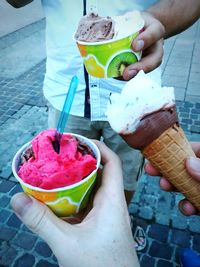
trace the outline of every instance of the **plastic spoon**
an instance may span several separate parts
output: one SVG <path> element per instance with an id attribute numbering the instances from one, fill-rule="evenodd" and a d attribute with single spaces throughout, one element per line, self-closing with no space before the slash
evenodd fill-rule
<path id="1" fill-rule="evenodd" d="M 56 152 L 59 153 L 60 149 L 60 141 L 65 128 L 70 111 L 73 101 L 76 91 L 76 90 L 78 86 L 78 81 L 79 83 L 77 76 L 73 76 L 72 80 L 71 80 L 68 92 L 66 96 L 62 111 L 60 115 L 60 116 L 56 130 L 55 136 L 55 140 L 53 145 Z"/>
<path id="2" fill-rule="evenodd" d="M 90 3 L 90 12 L 93 13 L 98 14 L 97 1 L 98 0 L 91 0 Z"/>

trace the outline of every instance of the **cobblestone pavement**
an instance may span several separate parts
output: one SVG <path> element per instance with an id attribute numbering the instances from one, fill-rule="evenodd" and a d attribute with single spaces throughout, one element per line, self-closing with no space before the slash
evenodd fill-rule
<path id="1" fill-rule="evenodd" d="M 11 196 L 17 192 L 22 191 L 12 174 L 11 165 L 13 156 L 19 147 L 31 139 L 39 132 L 47 127 L 47 110 L 45 106 L 45 101 L 42 96 L 42 84 L 45 68 L 45 60 L 41 59 L 39 63 L 18 76 L 14 75 L 11 77 L 0 75 L 0 88 L 1 92 L 0 103 L 0 153 L 1 157 L 0 168 L 0 267 L 50 267 L 58 266 L 55 258 L 48 246 L 40 239 L 29 231 L 17 218 L 13 213 L 9 204 Z M 168 193 L 161 191 L 158 185 L 158 177 L 153 177 L 143 174 L 138 184 L 138 189 L 129 207 L 129 211 L 135 216 L 133 232 L 136 224 L 143 226 L 148 236 L 148 244 L 144 251 L 138 253 L 142 267 L 180 267 L 178 256 L 181 247 L 190 247 L 200 253 L 200 220 L 198 216 L 185 217 L 177 210 L 177 203 L 182 198 L 182 194 Z M 199 61 L 200 57 L 198 52 L 199 46 L 199 22 L 186 32 L 173 38 L 166 42 L 165 55 L 165 61 L 163 65 L 163 85 L 172 85 L 176 88 L 177 108 L 182 126 L 190 140 L 200 140 L 200 102 Z M 3 58 L 3 43 L 12 46 L 13 43 L 23 37 L 16 32 L 0 39 L 0 57 Z M 38 32 L 43 31 L 43 22 L 32 25 Z M 20 33 L 31 33 L 32 27 L 25 27 Z M 9 65 L 8 61 L 6 72 L 1 73 L 8 73 Z"/>

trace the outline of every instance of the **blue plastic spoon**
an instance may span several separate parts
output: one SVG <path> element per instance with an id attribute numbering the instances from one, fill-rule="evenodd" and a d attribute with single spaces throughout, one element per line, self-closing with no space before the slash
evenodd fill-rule
<path id="1" fill-rule="evenodd" d="M 59 153 L 60 149 L 60 141 L 66 125 L 74 98 L 78 84 L 79 81 L 77 76 L 73 76 L 72 80 L 71 80 L 68 92 L 66 96 L 62 111 L 61 112 L 60 116 L 56 130 L 55 136 L 55 140 L 53 145 L 56 152 Z"/>

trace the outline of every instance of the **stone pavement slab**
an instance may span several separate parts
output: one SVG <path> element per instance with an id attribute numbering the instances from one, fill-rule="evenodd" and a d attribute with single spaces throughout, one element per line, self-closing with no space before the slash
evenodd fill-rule
<path id="1" fill-rule="evenodd" d="M 36 23 L 36 28 L 35 24 L 29 25 L 25 27 L 19 31 L 12 34 L 7 35 L 0 39 L 0 63 L 1 61 L 0 68 L 0 81 L 4 79 L 9 79 L 18 77 L 23 74 L 28 70 L 40 63 L 40 62 L 46 58 L 45 43 L 45 31 L 44 33 L 45 21 L 41 20 Z"/>
<path id="2" fill-rule="evenodd" d="M 181 101 L 200 102 L 200 83 L 199 79 L 200 61 L 200 21 L 198 20 L 194 25 L 187 30 L 182 33 L 171 38 L 165 41 L 165 53 L 163 67 L 163 85 L 171 86 L 175 87 L 175 93 L 176 99 Z"/>
<path id="3" fill-rule="evenodd" d="M 35 0 L 31 3 L 23 8 L 17 9 L 14 8 L 7 3 L 6 0 L 1 0 L 0 3 L 0 37 L 4 36 L 10 33 L 12 33 L 18 30 L 43 18 L 44 16 L 40 0 Z"/>

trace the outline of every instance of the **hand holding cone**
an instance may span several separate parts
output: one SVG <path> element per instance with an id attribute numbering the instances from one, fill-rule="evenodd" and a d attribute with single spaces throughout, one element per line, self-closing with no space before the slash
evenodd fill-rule
<path id="1" fill-rule="evenodd" d="M 131 147 L 140 149 L 143 154 L 161 174 L 169 180 L 178 190 L 184 194 L 189 201 L 200 211 L 200 184 L 191 177 L 187 172 L 185 166 L 185 159 L 190 156 L 195 157 L 195 155 L 181 127 L 179 126 L 178 119 L 175 107 L 168 110 L 161 110 L 146 116 L 141 121 L 140 125 L 134 133 L 126 135 L 121 135 L 123 138 Z"/>

